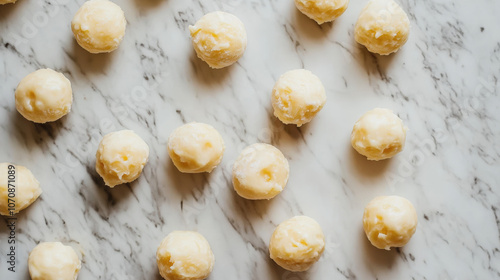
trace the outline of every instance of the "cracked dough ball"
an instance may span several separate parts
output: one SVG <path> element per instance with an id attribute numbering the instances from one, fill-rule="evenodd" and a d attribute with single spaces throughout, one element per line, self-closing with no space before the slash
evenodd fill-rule
<path id="1" fill-rule="evenodd" d="M 59 242 L 43 242 L 36 246 L 29 255 L 28 262 L 29 273 L 32 280 L 76 280 L 81 266 L 81 262 L 78 257 L 73 248 L 69 246 L 66 246 Z"/>
<path id="2" fill-rule="evenodd" d="M 106 185 L 112 188 L 117 185 L 134 181 L 139 177 L 148 160 L 149 154 L 149 146 L 137 134 L 130 130 L 122 130 L 107 134 L 101 141 L 96 154 L 96 170 L 103 179 Z"/>
<path id="3" fill-rule="evenodd" d="M 12 3 L 14 3 L 18 0 L 0 0 L 0 5 Z"/>
<path id="4" fill-rule="evenodd" d="M 326 94 L 322 83 L 318 77 L 308 70 L 299 69 L 287 72 L 281 76 L 274 86 L 272 93 L 272 104 L 274 111 L 274 115 L 285 124 L 294 124 L 299 127 L 306 123 L 310 122 L 326 103 Z"/>
<path id="5" fill-rule="evenodd" d="M 184 125 L 173 131 L 168 140 L 168 153 L 174 164 L 180 172 L 187 173 L 192 173 L 211 172 L 221 162 L 225 148 L 224 142 L 217 130 L 208 124 L 192 122 Z"/>
<path id="6" fill-rule="evenodd" d="M 372 200 L 365 208 L 363 218 L 363 227 L 367 237 L 373 246 L 380 249 L 390 250 L 390 247 L 401 247 L 407 244 L 415 232 L 417 224 L 417 214 L 411 202 L 404 198 L 397 196 L 380 196 Z"/>
<path id="7" fill-rule="evenodd" d="M 28 75 L 21 80 L 15 92 L 16 107 L 19 113 L 27 119 L 36 123 L 43 123 L 55 121 L 63 117 L 70 111 L 73 99 L 71 84 L 69 80 L 62 74 L 50 69 L 40 69 Z"/>
<path id="8" fill-rule="evenodd" d="M 310 18 L 314 20 L 319 24 L 333 21 L 345 12 L 349 3 L 349 0 L 295 0 L 295 2 L 297 9 Z"/>
<path id="9" fill-rule="evenodd" d="M 29 206 L 39 197 L 42 192 L 39 183 L 29 169 L 19 165 L 13 165 L 9 163 L 0 163 L 0 214 L 6 216 L 10 216 L 9 205 L 9 198 L 14 199 L 15 206 L 12 214 L 18 213 Z M 15 186 L 12 191 L 12 186 L 8 186 L 9 182 Z M 8 191 L 10 187 L 11 192 Z M 10 193 L 14 193 L 14 198 L 13 195 Z M 13 166 L 14 168 L 10 167 L 8 166 Z"/>
<path id="10" fill-rule="evenodd" d="M 315 220 L 306 216 L 297 216 L 281 223 L 275 230 L 271 238 L 269 248 L 271 258 L 279 265 L 286 270 L 298 272 L 308 270 L 313 264 L 319 260 L 324 250 L 325 244 L 324 235 L 320 226 Z"/>
<path id="11" fill-rule="evenodd" d="M 236 16 L 228 13 L 217 11 L 205 15 L 193 26 L 189 26 L 191 36 L 193 45 L 198 57 L 207 63 L 211 68 L 220 69 L 231 65 L 243 56 L 245 50 L 247 45 L 247 36 L 244 25 Z"/>
<path id="12" fill-rule="evenodd" d="M 401 119 L 390 110 L 386 109 L 376 108 L 363 115 L 355 124 L 351 136 L 351 143 L 354 149 L 362 155 L 366 156 L 368 160 L 374 160 L 376 161 L 390 158 L 403 150 L 405 144 L 407 128 L 404 125 Z"/>
<path id="13" fill-rule="evenodd" d="M 387 55 L 397 51 L 405 44 L 408 39 L 410 28 L 410 22 L 408 16 L 398 4 L 392 0 L 371 0 L 363 9 L 359 17 L 355 26 L 355 40 L 366 47 L 370 52 L 382 55 Z"/>
<path id="14" fill-rule="evenodd" d="M 280 150 L 271 145 L 259 143 L 249 146 L 243 150 L 234 164 L 233 169 L 233 186 L 237 193 L 244 198 L 253 200 L 266 199 L 270 199 L 276 196 L 283 190 L 287 183 L 289 175 L 289 163 Z"/>
<path id="15" fill-rule="evenodd" d="M 156 254 L 157 262 L 160 274 L 165 280 L 199 280 L 207 278 L 213 269 L 214 261 L 214 256 L 207 240 L 199 233 L 191 231 L 174 231 L 164 238 L 159 247 Z"/>
<path id="16" fill-rule="evenodd" d="M 126 19 L 123 11 L 119 6 L 112 2 L 107 0 L 91 0 L 84 3 L 75 15 L 71 23 L 71 27 L 75 37 L 79 45 L 90 53 L 108 53 L 118 48 L 125 34 L 126 28 Z"/>

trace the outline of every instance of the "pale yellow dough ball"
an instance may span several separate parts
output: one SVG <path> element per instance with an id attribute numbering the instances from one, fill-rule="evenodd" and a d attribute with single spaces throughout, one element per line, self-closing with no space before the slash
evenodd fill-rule
<path id="1" fill-rule="evenodd" d="M 43 242 L 36 246 L 29 255 L 28 262 L 29 273 L 32 280 L 76 280 L 81 267 L 81 262 L 73 248 L 69 246 L 66 246 L 59 242 Z"/>
<path id="2" fill-rule="evenodd" d="M 315 220 L 306 216 L 297 216 L 281 223 L 275 230 L 271 238 L 269 248 L 270 256 L 276 263 L 286 270 L 299 272 L 308 270 L 313 264 L 319 260 L 324 250 L 325 244 L 324 235 L 320 226 Z"/>
<path id="3" fill-rule="evenodd" d="M 274 86 L 272 93 L 272 104 L 274 111 L 274 115 L 285 124 L 294 124 L 299 127 L 306 123 L 310 122 L 323 107 L 326 102 L 326 95 L 324 87 L 320 79 L 311 72 L 303 69 L 298 69 L 287 72 L 281 76 Z"/>
<path id="4" fill-rule="evenodd" d="M 397 51 L 407 42 L 410 30 L 410 22 L 408 16 L 398 4 L 392 0 L 370 0 L 361 13 L 355 26 L 355 40 L 366 47 L 370 52 L 382 55 L 387 55 Z"/>
<path id="5" fill-rule="evenodd" d="M 191 231 L 174 231 L 164 238 L 157 250 L 156 258 L 160 275 L 167 280 L 199 280 L 207 278 L 211 272 L 215 261 L 213 253 L 207 240 L 199 233 Z"/>
<path id="6" fill-rule="evenodd" d="M 211 68 L 220 69 L 231 65 L 243 56 L 245 50 L 247 45 L 247 34 L 243 23 L 235 16 L 224 12 L 219 11 L 208 13 L 198 20 L 194 26 L 189 26 L 190 33 L 192 38 L 192 43 L 198 57 L 207 63 Z"/>
<path id="7" fill-rule="evenodd" d="M 310 18 L 314 20 L 319 24 L 333 21 L 337 18 L 344 13 L 348 6 L 350 0 L 295 0 L 296 7 L 304 14 Z"/>
<path id="8" fill-rule="evenodd" d="M 236 192 L 244 198 L 253 200 L 266 199 L 270 199 L 276 196 L 283 190 L 287 183 L 289 175 L 289 163 L 280 150 L 269 144 L 257 143 L 248 147 L 243 150 L 234 164 L 233 169 L 233 185 Z"/>
<path id="9" fill-rule="evenodd" d="M 18 213 L 29 206 L 39 197 L 42 192 L 39 183 L 31 172 L 31 171 L 24 167 L 19 165 L 15 165 L 8 163 L 0 163 L 0 214 L 6 216 Z M 9 203 L 14 203 L 13 211 L 9 206 Z"/>
<path id="10" fill-rule="evenodd" d="M 107 53 L 113 51 L 118 48 L 125 34 L 126 28 L 126 19 L 123 11 L 119 6 L 112 2 L 107 0 L 91 0 L 84 3 L 76 13 L 71 23 L 71 27 L 75 37 L 79 45 L 90 53 Z"/>
<path id="11" fill-rule="evenodd" d="M 50 69 L 40 69 L 30 74 L 23 78 L 17 87 L 15 94 L 16 108 L 21 115 L 27 119 L 36 123 L 43 123 L 55 121 L 66 115 L 71 109 L 73 98 L 71 84 L 69 80 L 62 74 Z"/>
<path id="12" fill-rule="evenodd" d="M 407 244 L 415 232 L 417 225 L 417 214 L 414 207 L 411 202 L 404 198 L 397 196 L 380 196 L 372 200 L 365 208 L 363 218 L 363 227 L 367 237 L 373 246 L 380 249 L 390 250 L 391 247 L 401 247 Z"/>
<path id="13" fill-rule="evenodd" d="M 224 142 L 217 130 L 208 124 L 192 122 L 184 125 L 173 131 L 168 140 L 168 152 L 172 161 L 179 171 L 186 173 L 192 173 L 211 172 L 221 162 L 225 148 Z"/>
<path id="14" fill-rule="evenodd" d="M 14 3 L 18 0 L 0 0 L 0 5 L 12 3 Z"/>
<path id="15" fill-rule="evenodd" d="M 107 134 L 101 141 L 96 154 L 96 170 L 103 179 L 107 186 L 112 187 L 120 184 L 132 182 L 139 177 L 148 160 L 149 154 L 149 147 L 140 136 L 130 130 L 122 130 Z"/>
<path id="16" fill-rule="evenodd" d="M 376 161 L 390 158 L 403 150 L 405 144 L 407 128 L 404 125 L 401 119 L 390 110 L 380 108 L 376 108 L 364 114 L 355 124 L 351 136 L 351 143 L 354 149 L 362 155 L 366 156 L 368 160 L 374 160 Z"/>

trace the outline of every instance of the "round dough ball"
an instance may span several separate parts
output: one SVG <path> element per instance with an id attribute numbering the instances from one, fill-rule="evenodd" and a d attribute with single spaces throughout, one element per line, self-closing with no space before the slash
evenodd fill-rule
<path id="1" fill-rule="evenodd" d="M 269 144 L 257 143 L 248 147 L 243 150 L 234 164 L 233 169 L 233 186 L 237 193 L 244 198 L 253 200 L 264 199 L 270 199 L 276 196 L 283 190 L 287 183 L 289 175 L 289 163 L 280 150 Z"/>
<path id="2" fill-rule="evenodd" d="M 367 112 L 355 123 L 351 136 L 351 143 L 354 149 L 362 155 L 366 156 L 368 160 L 374 160 L 376 161 L 390 158 L 403 150 L 405 144 L 407 128 L 404 125 L 401 119 L 390 110 L 380 108 L 376 108 Z"/>
<path id="3" fill-rule="evenodd" d="M 310 122 L 323 107 L 326 102 L 326 94 L 323 85 L 318 77 L 308 70 L 300 69 L 287 72 L 281 76 L 274 86 L 272 93 L 272 104 L 274 111 L 274 115 L 286 124 L 294 124 L 299 127 L 306 123 Z"/>
<path id="4" fill-rule="evenodd" d="M 193 47 L 196 52 L 198 57 L 207 63 L 211 68 L 218 69 L 230 66 L 243 56 L 245 50 L 247 45 L 247 34 L 243 23 L 235 16 L 226 12 L 217 11 L 205 15 L 193 26 L 189 26 L 190 33 L 192 38 Z"/>
<path id="5" fill-rule="evenodd" d="M 397 196 L 380 196 L 372 200 L 365 208 L 363 218 L 363 227 L 367 237 L 373 246 L 380 249 L 390 250 L 390 247 L 401 247 L 407 244 L 415 232 L 417 224 L 417 214 L 411 202 L 404 198 Z"/>
<path id="6" fill-rule="evenodd" d="M 96 170 L 103 179 L 106 185 L 112 188 L 117 185 L 134 181 L 139 177 L 148 160 L 149 154 L 149 147 L 137 134 L 130 130 L 122 130 L 107 134 L 101 141 L 96 154 Z"/>
<path id="7" fill-rule="evenodd" d="M 13 165 L 9 163 L 0 163 L 0 214 L 6 216 L 18 213 L 29 206 L 39 197 L 42 192 L 39 183 L 29 169 L 19 165 Z M 10 211 L 9 208 L 9 198 L 14 199 L 15 201 L 14 210 Z M 11 188 L 13 184 L 15 188 Z M 14 197 L 12 197 L 12 193 L 14 193 Z M 10 182 L 11 186 L 8 186 Z"/>
<path id="8" fill-rule="evenodd" d="M 0 0 L 0 5 L 12 3 L 14 3 L 18 0 Z"/>
<path id="9" fill-rule="evenodd" d="M 308 270 L 313 264 L 319 260 L 324 250 L 325 244 L 324 235 L 320 226 L 315 220 L 306 216 L 297 216 L 280 224 L 275 230 L 271 238 L 269 247 L 270 253 L 270 257 L 279 265 L 286 270 L 298 272 Z"/>
<path id="10" fill-rule="evenodd" d="M 364 8 L 361 13 L 355 26 L 355 40 L 366 47 L 370 52 L 382 55 L 387 55 L 397 51 L 407 42 L 410 30 L 410 22 L 408 16 L 398 4 L 392 0 L 371 0 Z"/>
<path id="11" fill-rule="evenodd" d="M 108 53 L 118 48 L 125 34 L 126 28 L 126 20 L 123 10 L 116 4 L 107 0 L 91 0 L 84 3 L 77 12 L 74 17 L 71 24 L 72 30 L 79 45 L 90 53 Z"/>
<path id="12" fill-rule="evenodd" d="M 333 21 L 345 12 L 349 3 L 349 0 L 295 0 L 295 4 L 298 10 L 310 18 L 314 20 L 319 24 Z"/>
<path id="13" fill-rule="evenodd" d="M 66 246 L 59 242 L 43 242 L 36 246 L 29 255 L 28 262 L 29 273 L 32 280 L 76 280 L 81 266 L 81 262 L 73 248 L 69 246 Z"/>
<path id="14" fill-rule="evenodd" d="M 55 121 L 63 117 L 70 111 L 73 100 L 71 84 L 69 80 L 62 74 L 50 69 L 40 69 L 28 75 L 21 80 L 15 92 L 16 107 L 19 113 L 27 119 L 36 123 L 43 123 Z"/>
<path id="15" fill-rule="evenodd" d="M 214 256 L 207 240 L 199 233 L 191 231 L 174 231 L 164 238 L 159 247 L 156 254 L 157 262 L 160 274 L 164 279 L 171 280 L 199 280 L 207 278 L 213 269 L 214 261 Z"/>
<path id="16" fill-rule="evenodd" d="M 184 125 L 173 131 L 168 140 L 168 153 L 174 164 L 180 172 L 187 173 L 192 173 L 211 172 L 221 162 L 225 148 L 224 142 L 217 130 L 208 124 L 192 122 Z"/>

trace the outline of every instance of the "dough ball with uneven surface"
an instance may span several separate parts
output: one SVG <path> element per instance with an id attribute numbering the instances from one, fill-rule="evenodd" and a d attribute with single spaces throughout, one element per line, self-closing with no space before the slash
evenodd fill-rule
<path id="1" fill-rule="evenodd" d="M 415 232 L 417 225 L 417 214 L 414 207 L 410 201 L 402 197 L 396 196 L 380 196 L 372 200 L 365 208 L 363 218 L 363 227 L 367 237 L 373 246 L 380 249 L 390 250 L 391 247 L 401 247 L 407 244 Z"/>
<path id="2" fill-rule="evenodd" d="M 123 130 L 110 133 L 104 136 L 99 145 L 96 155 L 96 170 L 103 179 L 106 185 L 111 187 L 136 180 L 140 175 L 148 160 L 149 154 L 149 147 L 140 136 L 130 130 Z"/>
<path id="3" fill-rule="evenodd" d="M 50 69 L 40 69 L 30 74 L 23 78 L 17 87 L 15 93 L 16 109 L 25 118 L 36 123 L 44 123 L 58 120 L 67 114 L 71 109 L 73 98 L 71 84 L 69 80 L 62 74 Z"/>
<path id="4" fill-rule="evenodd" d="M 326 102 L 326 95 L 324 87 L 320 79 L 311 72 L 303 69 L 288 71 L 280 77 L 273 88 L 272 95 L 272 104 L 274 111 L 274 115 L 285 124 L 294 124 L 300 127 L 304 124 L 310 122 L 323 107 Z"/>
<path id="5" fill-rule="evenodd" d="M 208 242 L 201 234 L 191 231 L 174 231 L 164 238 L 157 250 L 156 258 L 160 275 L 167 280 L 199 280 L 207 278 L 211 272 L 213 268 L 215 260 L 212 251 Z"/>
<path id="6" fill-rule="evenodd" d="M 75 37 L 79 45 L 90 53 L 107 53 L 113 51 L 118 48 L 125 34 L 126 28 L 126 19 L 123 11 L 119 6 L 112 2 L 107 0 L 91 0 L 84 3 L 75 15 L 71 23 L 71 27 Z"/>
<path id="7" fill-rule="evenodd" d="M 59 242 L 44 242 L 36 246 L 29 255 L 28 262 L 29 273 L 32 280 L 76 280 L 81 267 L 81 262 L 78 256 L 72 247 L 66 246 Z"/>
<path id="8" fill-rule="evenodd" d="M 0 214 L 6 216 L 11 216 L 11 214 L 16 214 L 29 206 L 39 197 L 42 192 L 39 183 L 30 170 L 22 166 L 8 163 L 0 163 Z M 13 210 L 9 206 L 9 202 L 11 202 L 14 200 Z"/>
<path id="9" fill-rule="evenodd" d="M 359 17 L 355 26 L 355 40 L 366 47 L 370 52 L 382 55 L 387 55 L 398 51 L 408 40 L 410 29 L 410 22 L 408 16 L 398 4 L 392 0 L 371 0 L 363 9 Z"/>
<path id="10" fill-rule="evenodd" d="M 281 223 L 275 230 L 271 238 L 269 246 L 270 256 L 276 263 L 286 270 L 298 272 L 308 270 L 313 264 L 319 260 L 325 248 L 325 240 L 324 235 L 320 226 L 315 220 L 306 216 L 297 216 Z"/>
<path id="11" fill-rule="evenodd" d="M 390 110 L 379 108 L 366 112 L 355 124 L 351 136 L 351 143 L 354 149 L 362 155 L 366 156 L 368 160 L 374 160 L 376 161 L 390 158 L 403 150 L 405 144 L 407 128 L 404 125 L 401 119 Z"/>
<path id="12" fill-rule="evenodd" d="M 0 5 L 8 4 L 13 3 L 14 3 L 18 0 L 0 0 Z"/>
<path id="13" fill-rule="evenodd" d="M 208 64 L 211 68 L 220 69 L 232 65 L 243 56 L 247 45 L 247 34 L 243 23 L 234 15 L 224 12 L 217 11 L 205 15 L 193 26 L 189 26 L 190 33 L 192 38 L 192 43 L 197 56 Z"/>
<path id="14" fill-rule="evenodd" d="M 336 19 L 345 12 L 349 4 L 349 0 L 295 0 L 295 4 L 298 10 L 310 18 L 314 20 L 319 24 L 322 24 L 326 22 L 330 22 Z"/>

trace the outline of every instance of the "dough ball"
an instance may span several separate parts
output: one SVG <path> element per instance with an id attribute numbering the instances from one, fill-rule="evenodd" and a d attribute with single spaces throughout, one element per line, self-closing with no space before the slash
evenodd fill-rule
<path id="1" fill-rule="evenodd" d="M 355 40 L 366 47 L 370 52 L 382 55 L 387 55 L 397 51 L 405 44 L 408 39 L 410 28 L 410 22 L 407 15 L 404 11 L 397 3 L 392 0 L 371 0 L 364 8 L 361 13 L 355 26 Z"/>
<path id="2" fill-rule="evenodd" d="M 234 164 L 233 169 L 233 186 L 237 193 L 244 198 L 253 200 L 264 199 L 270 199 L 274 197 L 283 190 L 287 183 L 289 175 L 289 163 L 280 150 L 271 145 L 259 143 L 249 146 L 243 150 Z"/>
<path id="3" fill-rule="evenodd" d="M 242 57 L 247 45 L 247 36 L 244 25 L 236 16 L 228 13 L 217 11 L 205 15 L 193 26 L 189 26 L 191 36 L 193 45 L 198 57 L 207 63 L 211 68 L 220 69 L 231 65 Z"/>
<path id="4" fill-rule="evenodd" d="M 62 74 L 50 69 L 41 69 L 30 74 L 21 80 L 15 92 L 16 107 L 19 113 L 27 119 L 36 123 L 43 123 L 55 121 L 63 117 L 70 111 L 73 99 L 71 84 L 69 80 Z"/>
<path id="5" fill-rule="evenodd" d="M 12 3 L 14 3 L 18 0 L 0 0 L 0 5 Z"/>
<path id="6" fill-rule="evenodd" d="M 308 270 L 321 256 L 324 250 L 325 244 L 324 235 L 320 226 L 316 221 L 311 218 L 304 216 L 297 216 L 280 224 L 275 230 L 271 238 L 269 247 L 270 253 L 270 257 L 279 265 L 286 270 L 299 272 Z"/>
<path id="7" fill-rule="evenodd" d="M 326 94 L 323 85 L 318 77 L 308 70 L 300 69 L 287 72 L 281 76 L 274 86 L 272 94 L 272 104 L 274 111 L 274 115 L 286 124 L 294 124 L 300 127 L 304 124 L 310 122 L 314 117 L 323 107 L 326 102 Z"/>
<path id="8" fill-rule="evenodd" d="M 295 0 L 295 4 L 298 10 L 310 18 L 314 20 L 319 24 L 333 21 L 345 12 L 349 3 L 349 0 Z"/>
<path id="9" fill-rule="evenodd" d="M 79 45 L 90 53 L 108 53 L 118 48 L 125 34 L 126 28 L 126 19 L 123 11 L 119 6 L 112 2 L 107 0 L 91 0 L 84 3 L 77 12 L 74 17 L 71 24 L 72 30 Z"/>
<path id="10" fill-rule="evenodd" d="M 130 130 L 123 130 L 107 134 L 101 141 L 96 154 L 96 169 L 98 173 L 103 179 L 106 185 L 113 187 L 120 184 L 132 182 L 139 177 L 148 160 L 149 154 L 149 147 L 137 134 Z"/>
<path id="11" fill-rule="evenodd" d="M 164 238 L 159 247 L 156 254 L 157 262 L 160 274 L 165 280 L 199 280 L 207 278 L 213 269 L 214 261 L 214 256 L 207 240 L 199 233 L 191 231 L 174 231 Z"/>
<path id="12" fill-rule="evenodd" d="M 9 163 L 0 163 L 0 214 L 6 216 L 11 216 L 11 213 L 9 205 L 9 198 L 14 200 L 14 210 L 12 210 L 12 214 L 18 213 L 29 206 L 39 197 L 42 192 L 39 183 L 29 169 L 19 165 L 13 165 Z M 11 188 L 13 184 L 15 188 Z M 11 186 L 8 185 L 10 182 Z"/>
<path id="13" fill-rule="evenodd" d="M 365 208 L 363 218 L 363 227 L 367 237 L 374 247 L 381 249 L 390 250 L 390 247 L 401 247 L 407 244 L 412 236 L 415 232 L 417 224 L 417 214 L 411 202 L 404 198 L 397 196 L 380 196 L 372 200 Z"/>
<path id="14" fill-rule="evenodd" d="M 78 257 L 73 248 L 69 246 L 66 246 L 59 242 L 43 242 L 36 246 L 29 255 L 28 262 L 29 273 L 32 280 L 75 280 L 81 267 L 81 262 Z"/>
<path id="15" fill-rule="evenodd" d="M 376 161 L 390 158 L 403 150 L 405 144 L 407 128 L 404 125 L 401 119 L 390 110 L 386 109 L 376 108 L 363 115 L 355 124 L 351 136 L 351 143 L 354 149 L 361 154 L 367 157 L 368 160 L 374 160 Z"/>
<path id="16" fill-rule="evenodd" d="M 225 148 L 224 142 L 217 130 L 208 124 L 192 122 L 184 125 L 173 131 L 168 140 L 168 153 L 174 164 L 180 172 L 187 173 L 192 173 L 211 172 L 221 162 Z"/>

